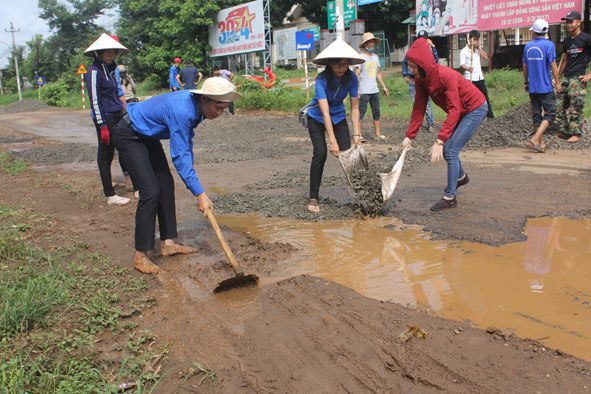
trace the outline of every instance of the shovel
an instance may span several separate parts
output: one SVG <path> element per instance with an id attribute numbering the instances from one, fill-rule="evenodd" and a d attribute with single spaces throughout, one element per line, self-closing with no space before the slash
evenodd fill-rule
<path id="1" fill-rule="evenodd" d="M 245 275 L 241 268 L 239 267 L 231 250 L 225 240 L 218 224 L 211 210 L 207 210 L 206 215 L 209 220 L 212 227 L 231 265 L 235 275 L 234 277 L 219 282 L 213 292 L 216 293 L 234 288 L 258 284 L 259 280 L 258 276 L 253 274 Z"/>

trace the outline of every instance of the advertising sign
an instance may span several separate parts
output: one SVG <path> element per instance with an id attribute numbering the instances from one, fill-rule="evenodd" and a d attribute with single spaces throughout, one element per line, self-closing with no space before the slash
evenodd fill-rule
<path id="1" fill-rule="evenodd" d="M 296 43 L 296 36 L 297 28 L 293 28 L 278 30 L 274 30 L 274 40 L 276 51 L 276 61 L 288 60 L 297 58 Z"/>
<path id="2" fill-rule="evenodd" d="M 375 3 L 385 1 L 383 0 L 358 0 L 358 6 L 360 6 Z"/>
<path id="3" fill-rule="evenodd" d="M 583 0 L 450 0 L 416 0 L 416 7 L 417 11 L 416 18 L 416 32 L 426 30 L 429 34 L 438 36 L 462 33 L 466 33 L 474 29 L 484 31 L 531 26 L 536 19 L 543 19 L 551 23 L 560 23 L 562 18 L 571 10 L 582 11 Z"/>
<path id="4" fill-rule="evenodd" d="M 320 27 L 317 26 L 317 27 L 312 28 L 304 29 L 304 31 L 309 31 L 313 33 L 314 37 L 314 41 L 319 41 L 320 39 Z"/>
<path id="5" fill-rule="evenodd" d="M 296 50 L 314 50 L 314 35 L 312 32 L 308 31 L 299 31 L 297 32 L 296 33 Z"/>
<path id="6" fill-rule="evenodd" d="M 344 10 L 344 22 L 345 28 L 349 27 L 349 22 L 356 19 L 356 13 L 355 0 L 343 0 Z M 328 29 L 332 30 L 336 28 L 336 1 L 330 1 L 327 3 L 328 25 Z"/>
<path id="7" fill-rule="evenodd" d="M 264 23 L 263 0 L 258 0 L 237 6 L 225 9 L 220 11 L 217 16 L 217 22 L 209 28 L 209 42 L 212 48 L 211 56 L 214 57 L 265 50 L 264 39 Z"/>
<path id="8" fill-rule="evenodd" d="M 543 19 L 550 23 L 560 23 L 562 18 L 569 12 L 573 10 L 582 11 L 582 0 L 574 1 L 558 1 L 536 0 L 523 1 L 507 0 L 478 0 L 479 29 L 484 30 L 492 30 L 524 26 L 530 26 L 538 19 Z"/>

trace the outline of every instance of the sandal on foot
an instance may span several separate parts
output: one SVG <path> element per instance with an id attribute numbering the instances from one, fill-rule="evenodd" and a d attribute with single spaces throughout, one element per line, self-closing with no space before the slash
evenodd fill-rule
<path id="1" fill-rule="evenodd" d="M 539 144 L 535 144 L 530 141 L 527 141 L 524 145 L 528 148 L 534 150 L 539 153 L 544 153 L 545 151 Z"/>
<path id="2" fill-rule="evenodd" d="M 579 141 L 580 139 L 580 137 L 578 136 L 573 136 L 571 137 L 566 141 L 570 143 L 575 143 Z"/>
<path id="3" fill-rule="evenodd" d="M 316 213 L 320 212 L 320 210 L 317 199 L 310 199 L 309 202 L 308 207 L 307 207 L 309 211 Z"/>
<path id="4" fill-rule="evenodd" d="M 383 135 L 378 136 L 380 137 L 375 137 L 374 140 L 379 141 L 385 141 L 386 139 L 387 138 Z"/>

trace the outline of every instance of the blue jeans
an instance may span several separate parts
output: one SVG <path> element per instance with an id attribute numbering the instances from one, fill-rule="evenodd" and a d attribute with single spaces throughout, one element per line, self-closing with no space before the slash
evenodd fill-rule
<path id="1" fill-rule="evenodd" d="M 447 163 L 447 186 L 445 190 L 445 196 L 451 198 L 455 197 L 458 179 L 463 177 L 465 173 L 459 158 L 459 154 L 461 150 L 469 140 L 480 125 L 486 116 L 488 111 L 488 106 L 486 102 L 483 105 L 473 110 L 461 118 L 452 135 L 444 144 L 444 157 Z"/>
<path id="2" fill-rule="evenodd" d="M 428 126 L 433 126 L 434 124 L 434 120 L 432 108 L 430 104 L 430 99 L 428 99 L 428 101 L 426 109 L 426 118 Z M 412 101 L 414 104 L 416 92 L 415 83 L 410 81 L 409 86 L 409 93 Z"/>

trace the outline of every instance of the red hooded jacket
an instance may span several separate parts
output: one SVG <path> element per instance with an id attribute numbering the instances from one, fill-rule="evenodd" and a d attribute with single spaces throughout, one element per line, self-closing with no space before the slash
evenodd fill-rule
<path id="1" fill-rule="evenodd" d="M 444 142 L 450 138 L 461 118 L 473 110 L 483 105 L 486 101 L 484 96 L 474 85 L 455 70 L 436 63 L 426 39 L 419 37 L 411 47 L 406 56 L 407 60 L 414 63 L 424 69 L 426 74 L 425 78 L 416 77 L 415 83 L 416 93 L 411 120 L 405 135 L 411 139 L 416 138 L 426 111 L 427 102 L 429 97 L 448 114 L 439 132 L 438 139 Z"/>

